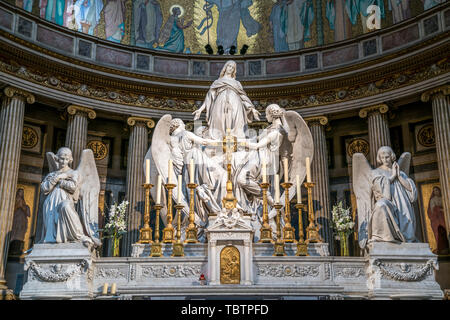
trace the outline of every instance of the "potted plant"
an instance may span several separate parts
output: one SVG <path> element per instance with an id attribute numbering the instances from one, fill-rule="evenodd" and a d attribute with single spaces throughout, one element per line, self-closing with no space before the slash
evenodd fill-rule
<path id="1" fill-rule="evenodd" d="M 338 204 L 333 206 L 332 211 L 332 218 L 333 228 L 336 234 L 336 240 L 340 240 L 340 248 L 341 256 L 349 256 L 349 252 L 348 237 L 352 232 L 355 224 L 352 220 L 351 212 L 350 207 L 346 208 L 343 207 L 342 200 Z"/>
<path id="2" fill-rule="evenodd" d="M 112 249 L 114 257 L 118 257 L 120 254 L 119 250 L 120 240 L 126 231 L 126 225 L 125 216 L 127 207 L 129 202 L 125 200 L 118 205 L 115 202 L 111 207 L 108 215 L 109 221 L 105 226 L 103 230 L 106 235 L 104 238 L 112 238 Z"/>

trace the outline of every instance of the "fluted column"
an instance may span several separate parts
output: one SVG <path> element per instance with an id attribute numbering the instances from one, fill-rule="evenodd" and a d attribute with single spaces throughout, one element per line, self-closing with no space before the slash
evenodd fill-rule
<path id="1" fill-rule="evenodd" d="M 382 146 L 391 146 L 390 134 L 389 130 L 388 121 L 386 115 L 389 109 L 385 103 L 378 105 L 367 107 L 360 110 L 359 115 L 362 118 L 368 118 L 368 130 L 370 149 L 370 161 L 373 166 L 377 166 L 376 160 L 378 149 Z"/>
<path id="2" fill-rule="evenodd" d="M 330 207 L 330 203 L 329 180 L 327 147 L 326 142 L 324 127 L 328 122 L 328 118 L 324 116 L 319 116 L 317 117 L 311 117 L 306 119 L 312 135 L 314 144 L 314 154 L 311 168 L 312 174 L 312 180 L 315 184 L 313 191 L 313 202 L 316 221 L 321 236 L 326 243 L 329 243 L 330 254 L 334 252 L 333 246 L 331 214 Z"/>
<path id="3" fill-rule="evenodd" d="M 73 157 L 73 162 L 72 167 L 76 168 L 80 160 L 82 150 L 86 148 L 87 142 L 88 119 L 95 119 L 96 115 L 95 111 L 89 108 L 84 107 L 75 105 L 70 105 L 67 109 L 69 116 L 66 135 L 65 146 L 71 149 Z"/>
<path id="4" fill-rule="evenodd" d="M 131 129 L 128 148 L 127 169 L 127 176 L 126 180 L 127 190 L 126 198 L 129 202 L 127 221 L 127 232 L 123 238 L 121 256 L 130 256 L 131 252 L 131 245 L 137 242 L 142 219 L 144 212 L 145 193 L 142 185 L 145 179 L 144 167 L 144 159 L 148 146 L 148 129 L 154 128 L 154 122 L 152 119 L 136 117 L 129 117 L 127 122 Z"/>
<path id="5" fill-rule="evenodd" d="M 447 241 L 450 228 L 450 96 L 450 85 L 445 85 L 431 90 L 422 94 L 421 101 L 428 102 L 431 97 L 436 144 L 436 149 L 442 197 L 447 233 Z"/>
<path id="6" fill-rule="evenodd" d="M 9 235 L 12 225 L 16 191 L 19 168 L 21 145 L 25 107 L 25 103 L 33 104 L 35 100 L 33 95 L 25 91 L 12 87 L 5 87 L 4 94 L 0 115 L 0 184 L 1 188 L 0 197 L 0 290 L 5 289 L 5 273 L 9 241 Z"/>

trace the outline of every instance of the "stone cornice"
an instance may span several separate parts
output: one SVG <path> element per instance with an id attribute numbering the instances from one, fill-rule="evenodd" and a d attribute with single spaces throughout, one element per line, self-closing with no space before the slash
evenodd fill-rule
<path id="1" fill-rule="evenodd" d="M 361 118 L 365 118 L 369 115 L 368 114 L 375 112 L 378 112 L 382 114 L 387 113 L 389 109 L 388 105 L 384 104 L 379 104 L 372 106 L 363 108 L 359 111 L 359 115 Z"/>
<path id="2" fill-rule="evenodd" d="M 446 85 L 435 88 L 434 88 L 423 93 L 422 92 L 421 99 L 424 102 L 428 102 L 431 96 L 437 94 L 441 93 L 445 96 L 449 95 L 450 93 L 450 85 Z"/>
<path id="3" fill-rule="evenodd" d="M 67 109 L 67 111 L 70 115 L 74 115 L 78 112 L 81 112 L 87 114 L 90 119 L 95 119 L 96 117 L 96 112 L 92 109 L 86 107 L 74 105 L 70 105 Z"/>
<path id="4" fill-rule="evenodd" d="M 328 124 L 328 118 L 325 116 L 316 116 L 312 117 L 308 117 L 303 119 L 307 122 L 309 126 L 316 125 L 320 125 L 324 126 Z"/>
<path id="5" fill-rule="evenodd" d="M 144 123 L 150 129 L 154 128 L 155 124 L 154 120 L 150 119 L 152 118 L 136 117 L 130 117 L 127 119 L 127 123 L 129 126 L 133 126 L 140 122 L 140 123 Z"/>

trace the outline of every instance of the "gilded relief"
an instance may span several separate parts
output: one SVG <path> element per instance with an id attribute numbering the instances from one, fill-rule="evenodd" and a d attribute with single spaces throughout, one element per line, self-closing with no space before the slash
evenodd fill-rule
<path id="1" fill-rule="evenodd" d="M 98 160 L 103 160 L 108 154 L 108 150 L 107 145 L 103 142 L 99 140 L 92 140 L 88 142 L 87 147 L 88 148 L 92 150 L 94 155 L 95 160 L 100 161 Z"/>
<path id="2" fill-rule="evenodd" d="M 220 284 L 240 284 L 240 255 L 239 251 L 236 247 L 232 246 L 228 246 L 223 248 L 220 254 Z"/>

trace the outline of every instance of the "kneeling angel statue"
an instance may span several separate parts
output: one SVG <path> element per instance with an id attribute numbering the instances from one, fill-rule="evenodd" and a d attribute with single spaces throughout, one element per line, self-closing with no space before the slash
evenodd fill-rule
<path id="1" fill-rule="evenodd" d="M 377 162 L 381 165 L 373 170 L 363 154 L 357 152 L 353 156 L 353 187 L 357 201 L 359 245 L 363 249 L 370 243 L 375 241 L 400 243 L 417 241 L 415 234 L 416 220 L 412 204 L 417 198 L 417 190 L 414 181 L 408 177 L 411 155 L 407 152 L 403 153 L 397 163 L 395 154 L 389 146 L 381 146 L 377 153 Z"/>
<path id="2" fill-rule="evenodd" d="M 70 149 L 66 147 L 61 147 L 56 154 L 47 151 L 47 158 L 51 172 L 45 177 L 41 184 L 41 190 L 46 197 L 43 206 L 43 227 L 42 238 L 37 242 L 44 243 L 54 243 L 81 242 L 87 246 L 92 245 L 95 247 L 101 246 L 98 233 L 98 199 L 100 188 L 100 182 L 92 150 L 88 149 L 82 151 L 80 163 L 76 170 L 71 169 L 70 165 L 73 161 L 72 153 Z"/>

